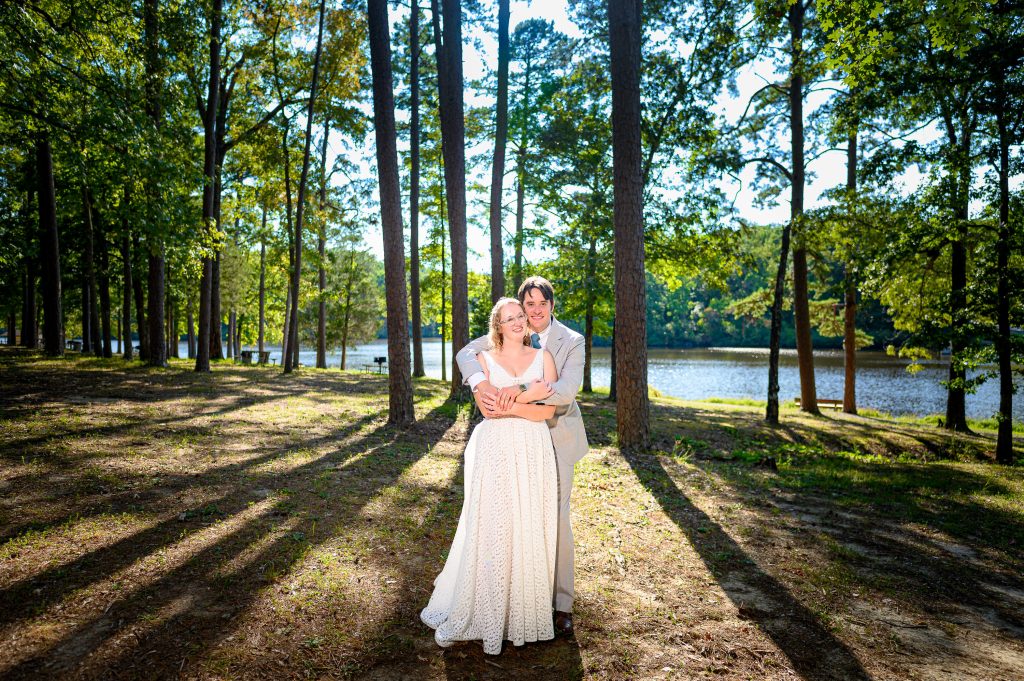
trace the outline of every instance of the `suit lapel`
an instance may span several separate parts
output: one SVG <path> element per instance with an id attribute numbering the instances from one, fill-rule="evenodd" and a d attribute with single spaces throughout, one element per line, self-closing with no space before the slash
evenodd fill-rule
<path id="1" fill-rule="evenodd" d="M 545 349 L 550 352 L 553 357 L 557 357 L 562 344 L 564 333 L 564 327 L 552 316 L 551 323 L 551 328 Z"/>

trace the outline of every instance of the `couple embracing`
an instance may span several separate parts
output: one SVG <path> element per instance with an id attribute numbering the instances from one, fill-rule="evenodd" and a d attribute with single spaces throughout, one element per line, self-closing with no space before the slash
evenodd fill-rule
<path id="1" fill-rule="evenodd" d="M 465 451 L 463 508 L 445 566 L 436 579 L 429 603 L 421 613 L 421 620 L 435 630 L 435 641 L 444 648 L 456 641 L 481 640 L 487 654 L 498 654 L 505 639 L 517 645 L 572 633 L 574 548 L 569 513 L 573 466 L 586 452 L 588 446 L 576 395 L 582 380 L 585 338 L 553 319 L 554 296 L 551 284 L 541 277 L 530 277 L 519 287 L 518 300 L 504 297 L 495 304 L 490 316 L 489 334 L 468 344 L 455 357 L 485 419 L 474 430 Z"/>

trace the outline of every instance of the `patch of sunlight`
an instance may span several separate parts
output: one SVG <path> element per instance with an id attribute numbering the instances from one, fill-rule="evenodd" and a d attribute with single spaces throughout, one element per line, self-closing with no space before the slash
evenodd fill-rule
<path id="1" fill-rule="evenodd" d="M 445 501 L 443 491 L 450 487 L 461 466 L 461 459 L 428 454 L 415 462 L 401 474 L 394 483 L 382 489 L 364 508 L 361 515 L 369 518 L 394 520 L 398 517 L 415 519 L 416 525 L 421 525 L 437 506 Z"/>
<path id="2" fill-rule="evenodd" d="M 251 475 L 285 474 L 327 456 L 329 452 L 306 448 L 298 448 L 249 468 L 247 472 Z"/>
<path id="3" fill-rule="evenodd" d="M 117 514 L 103 514 L 82 518 L 75 515 L 61 523 L 23 532 L 0 545 L 0 561 L 11 561 L 0 570 L 0 584 L 7 584 L 17 580 L 30 577 L 41 569 L 60 568 L 79 558 L 83 554 L 114 543 L 154 526 L 157 522 L 151 516 L 124 512 Z"/>
<path id="4" fill-rule="evenodd" d="M 38 612 L 31 622 L 20 623 L 22 634 L 26 640 L 35 640 L 44 646 L 75 628 L 75 619 L 94 616 L 94 609 L 106 602 L 106 610 L 115 604 L 129 601 L 137 594 L 186 564 L 204 550 L 211 549 L 218 543 L 228 541 L 231 535 L 241 533 L 248 524 L 269 513 L 278 500 L 272 495 L 223 520 L 190 533 L 184 528 L 177 541 L 149 552 L 122 568 L 99 578 L 84 587 L 68 592 L 61 598 Z M 103 547 L 85 545 L 90 552 L 101 554 Z M 177 522 L 177 515 L 162 518 L 164 524 Z M 54 620 L 62 622 L 60 627 L 53 627 Z M 102 554 L 95 557 L 102 563 Z"/>

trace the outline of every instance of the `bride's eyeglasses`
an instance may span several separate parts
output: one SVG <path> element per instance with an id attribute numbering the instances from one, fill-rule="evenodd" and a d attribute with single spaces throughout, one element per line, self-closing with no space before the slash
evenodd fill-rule
<path id="1" fill-rule="evenodd" d="M 525 314 L 521 313 L 513 317 L 510 317 L 499 322 L 502 326 L 508 324 L 515 322 L 525 322 L 527 318 Z"/>

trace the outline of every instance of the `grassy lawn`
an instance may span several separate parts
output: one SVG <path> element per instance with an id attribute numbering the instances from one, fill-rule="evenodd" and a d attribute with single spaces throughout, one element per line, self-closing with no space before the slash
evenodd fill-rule
<path id="1" fill-rule="evenodd" d="M 0 678 L 274 679 L 313 678 L 1019 679 L 1024 668 L 1024 467 L 1001 468 L 989 463 L 994 434 L 951 435 L 926 422 L 872 415 L 812 417 L 784 409 L 781 427 L 767 427 L 757 404 L 652 399 L 653 453 L 625 456 L 614 444 L 614 407 L 597 394 L 581 401 L 593 451 L 576 467 L 573 515 L 577 562 L 576 637 L 513 648 L 491 659 L 473 642 L 441 651 L 418 619 L 450 543 L 461 506 L 461 453 L 472 426 L 467 408 L 445 403 L 446 385 L 434 380 L 416 381 L 417 425 L 402 432 L 386 427 L 386 376 L 302 369 L 287 377 L 278 370 L 221 363 L 208 375 L 195 375 L 185 360 L 158 371 L 118 360 L 52 359 L 0 348 Z"/>

